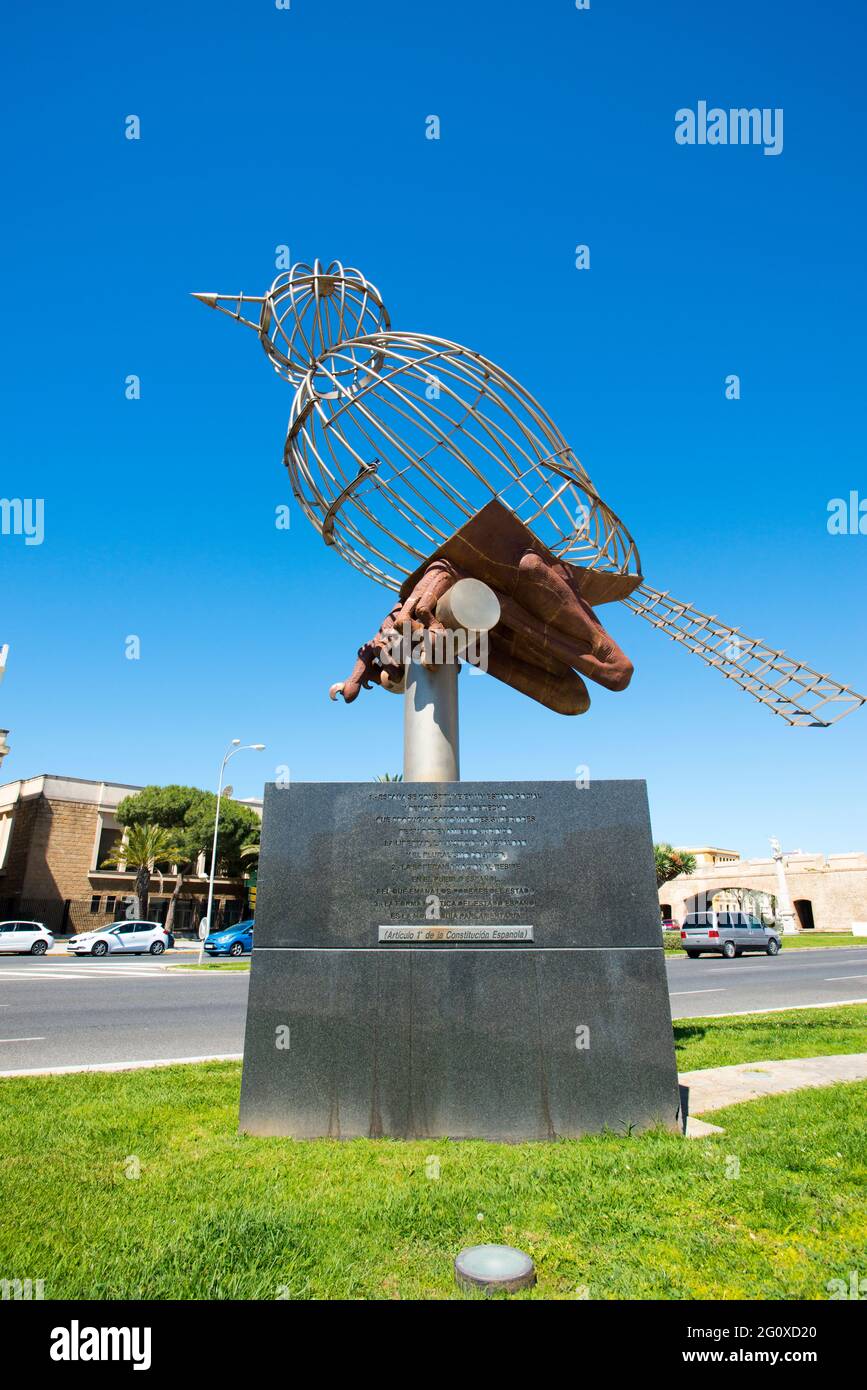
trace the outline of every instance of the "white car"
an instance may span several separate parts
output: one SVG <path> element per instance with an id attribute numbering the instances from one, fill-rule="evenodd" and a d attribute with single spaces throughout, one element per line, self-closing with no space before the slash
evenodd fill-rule
<path id="1" fill-rule="evenodd" d="M 36 956 L 45 955 L 49 948 L 54 945 L 54 936 L 38 921 L 0 921 L 0 953 L 26 953 Z"/>
<path id="2" fill-rule="evenodd" d="M 134 920 L 121 920 L 108 926 L 71 937 L 67 943 L 67 951 L 76 954 L 90 954 L 96 956 L 119 953 L 160 955 L 167 949 L 168 935 L 158 923 Z"/>

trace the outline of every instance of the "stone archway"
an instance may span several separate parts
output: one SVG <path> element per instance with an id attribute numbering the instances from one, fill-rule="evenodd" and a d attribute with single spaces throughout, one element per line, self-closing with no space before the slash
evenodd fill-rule
<path id="1" fill-rule="evenodd" d="M 699 872 L 671 880 L 660 889 L 660 899 L 664 896 L 675 920 L 682 921 L 688 913 L 714 910 L 742 910 L 771 921 L 775 912 L 777 882 L 772 860 L 768 861 L 767 870 L 762 866 L 731 864 L 715 866 L 715 872 L 705 873 Z"/>
<path id="2" fill-rule="evenodd" d="M 683 899 L 683 914 L 713 910 L 720 911 L 739 911 L 748 913 L 768 922 L 776 920 L 777 912 L 777 896 L 764 889 L 740 885 L 708 884 L 695 893 Z"/>
<path id="3" fill-rule="evenodd" d="M 828 857 L 802 853 L 786 855 L 785 869 L 788 891 L 793 904 L 801 904 L 801 912 L 795 905 L 795 915 L 800 931 L 850 931 L 852 921 L 867 921 L 867 855 L 859 852 Z M 659 888 L 659 900 L 669 907 L 673 920 L 682 921 L 688 911 L 708 910 L 715 895 L 748 890 L 774 899 L 779 890 L 776 864 L 771 858 L 737 861 L 699 866 L 693 874 L 670 880 Z"/>

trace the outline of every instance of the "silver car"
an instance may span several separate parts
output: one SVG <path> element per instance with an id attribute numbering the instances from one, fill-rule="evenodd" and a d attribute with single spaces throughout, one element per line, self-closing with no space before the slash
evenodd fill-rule
<path id="1" fill-rule="evenodd" d="M 747 953 L 758 951 L 774 956 L 781 949 L 781 938 L 776 928 L 767 926 L 758 918 L 743 912 L 707 912 L 687 914 L 681 929 L 681 945 L 691 959 L 704 952 L 721 954 L 728 959 Z"/>

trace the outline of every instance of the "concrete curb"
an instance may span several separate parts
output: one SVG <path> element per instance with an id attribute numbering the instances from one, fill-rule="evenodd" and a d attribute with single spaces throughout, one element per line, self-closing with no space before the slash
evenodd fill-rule
<path id="1" fill-rule="evenodd" d="M 867 998 L 862 998 L 828 1001 L 797 1005 L 792 1004 L 767 1008 L 748 1010 L 741 1009 L 722 1013 L 706 1013 L 684 1016 L 679 1016 L 673 1020 L 674 1025 L 688 1022 L 697 1019 L 751 1016 L 795 1011 L 836 1008 L 856 1005 L 867 1004 Z"/>
<path id="2" fill-rule="evenodd" d="M 684 1137 L 688 1139 L 697 1139 L 725 1133 L 724 1128 L 706 1122 L 690 1114 L 687 1119 Z"/>
<path id="3" fill-rule="evenodd" d="M 71 1065 L 55 1067 L 0 1071 L 0 1079 L 11 1079 L 19 1077 L 54 1076 L 87 1073 L 108 1073 L 159 1068 L 210 1062 L 241 1061 L 243 1054 L 216 1054 L 204 1056 L 108 1063 Z"/>
<path id="4" fill-rule="evenodd" d="M 810 944 L 809 946 L 788 948 L 799 954 L 803 951 L 828 950 L 842 950 L 861 949 L 867 945 L 867 938 L 864 942 L 835 944 L 833 945 L 821 946 Z M 676 947 L 672 949 L 664 949 L 665 959 L 688 961 L 688 957 L 683 949 Z M 786 948 L 784 944 L 777 958 L 784 953 Z M 753 957 L 759 957 L 762 952 L 752 952 Z M 724 959 L 720 954 L 719 959 Z M 704 953 L 709 956 L 710 952 Z"/>

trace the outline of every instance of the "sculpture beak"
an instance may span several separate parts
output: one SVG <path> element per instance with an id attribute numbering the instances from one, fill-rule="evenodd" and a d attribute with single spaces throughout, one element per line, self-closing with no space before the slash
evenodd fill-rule
<path id="1" fill-rule="evenodd" d="M 209 307 L 224 313 L 260 333 L 260 321 L 253 321 L 243 315 L 242 311 L 245 306 L 261 306 L 265 302 L 264 297 L 258 296 L 240 295 L 228 296 L 215 293 L 192 292 L 192 296 Z"/>

